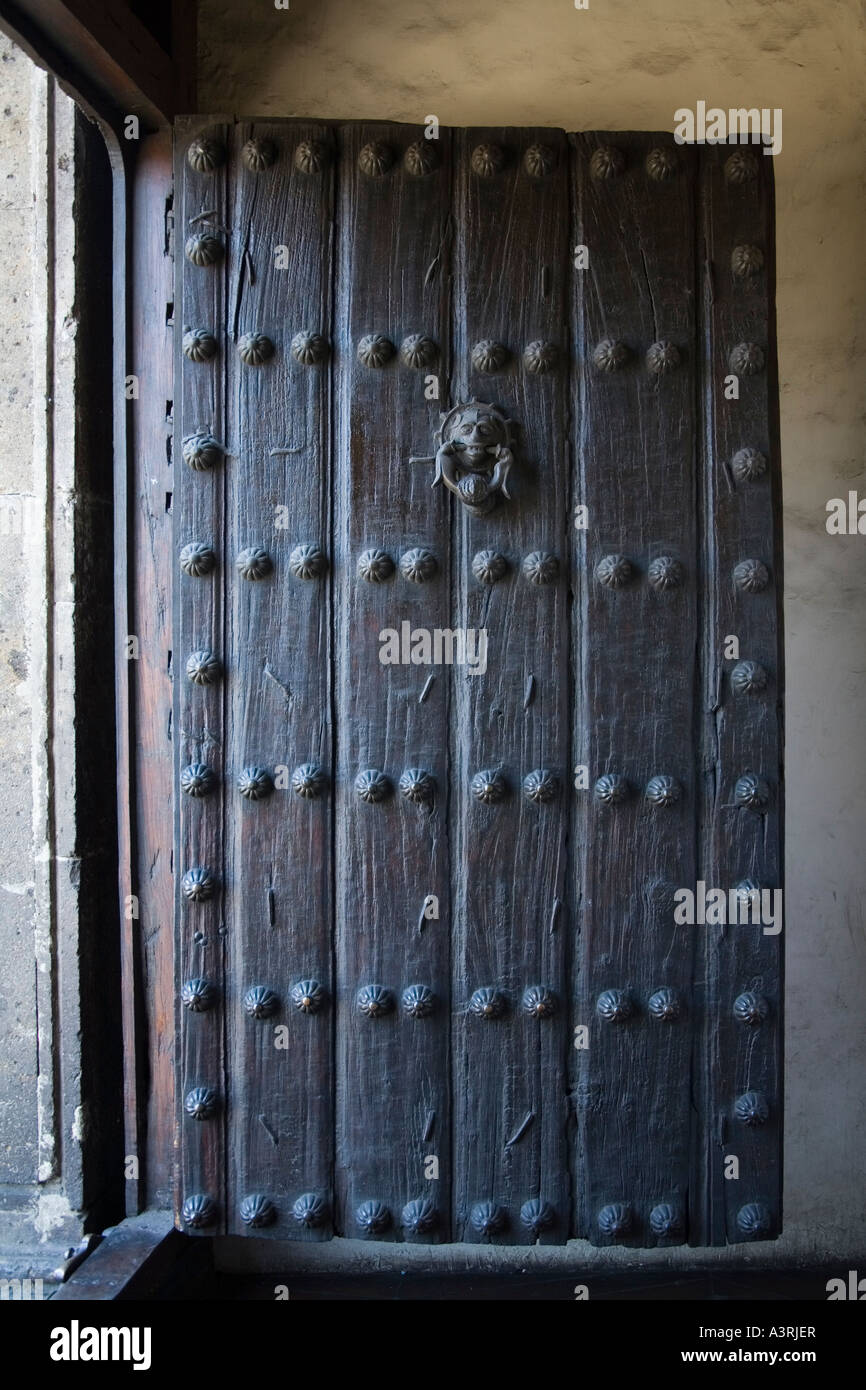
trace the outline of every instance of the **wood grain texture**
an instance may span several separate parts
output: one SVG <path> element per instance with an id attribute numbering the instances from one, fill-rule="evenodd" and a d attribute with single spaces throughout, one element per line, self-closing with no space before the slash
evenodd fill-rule
<path id="1" fill-rule="evenodd" d="M 567 1239 L 569 1194 L 565 1150 L 565 1070 L 568 989 L 564 966 L 568 921 L 563 911 L 568 784 L 567 585 L 565 554 L 568 501 L 566 415 L 568 201 L 566 144 L 560 132 L 500 129 L 460 132 L 455 199 L 454 400 L 478 399 L 499 406 L 517 422 L 516 461 L 506 498 L 487 516 L 473 518 L 456 497 L 451 501 L 455 544 L 453 625 L 488 632 L 487 673 L 454 672 L 452 833 L 455 841 L 452 988 L 455 1114 L 455 1229 L 462 1240 L 519 1243 Z M 473 556 L 489 547 L 506 557 L 509 572 L 497 584 L 481 586 L 472 573 Z M 481 804 L 470 790 L 474 774 L 496 768 L 508 784 L 505 799 L 496 805 Z M 482 340 L 499 341 L 511 354 L 502 371 L 487 375 L 473 367 L 472 349 Z M 553 343 L 561 356 L 549 373 L 531 374 L 522 358 L 528 343 Z M 523 792 L 524 777 L 545 769 L 558 780 L 553 800 L 535 805 Z M 484 1021 L 468 1007 L 476 988 L 500 990 L 505 1007 L 501 1017 Z M 555 557 L 559 572 L 546 584 L 531 583 L 521 567 L 533 552 Z M 533 1018 L 523 1010 L 523 992 L 537 985 L 553 993 L 553 1016 Z M 556 164 L 544 178 L 533 178 L 524 167 L 524 152 L 541 142 Z M 493 146 L 504 151 L 505 167 L 488 177 L 473 170 L 473 151 Z M 472 1219 L 473 1207 L 492 1202 L 502 1210 L 502 1228 L 485 1234 Z M 521 1221 L 521 1208 L 537 1198 L 549 1206 L 543 1228 L 533 1231 Z"/>
<path id="2" fill-rule="evenodd" d="M 310 544 L 330 553 L 330 363 L 303 367 L 290 354 L 293 335 L 306 329 L 329 336 L 333 157 L 314 175 L 295 168 L 293 151 L 302 140 L 329 143 L 327 131 L 315 125 L 236 125 L 229 154 L 232 179 L 228 289 L 224 338 L 228 386 L 227 527 L 225 541 L 227 600 L 226 664 L 228 688 L 226 835 L 229 859 L 225 894 L 230 960 L 226 992 L 229 1069 L 229 1225 L 237 1233 L 246 1229 L 238 1213 L 244 1197 L 261 1193 L 272 1202 L 276 1216 L 261 1234 L 317 1239 L 330 1231 L 326 1220 L 309 1229 L 294 1219 L 291 1206 L 300 1195 L 312 1191 L 331 1208 L 332 1115 L 331 796 L 326 785 L 314 799 L 293 792 L 291 776 L 297 766 L 315 763 L 328 778 L 332 766 L 330 588 L 326 572 L 307 580 L 294 576 L 290 561 L 296 546 Z M 272 572 L 258 580 L 245 579 L 236 569 L 236 557 L 248 547 L 260 547 L 271 557 Z M 326 998 L 317 1013 L 303 1013 L 290 1000 L 296 981 L 316 979 Z M 245 768 L 266 769 L 275 789 L 257 801 L 240 795 L 238 780 Z M 273 343 L 273 357 L 259 365 L 245 363 L 237 351 L 244 334 L 261 333 Z M 258 985 L 271 989 L 280 1007 L 266 1018 L 251 1017 L 244 1008 L 245 993 Z M 256 173 L 246 166 L 241 151 L 249 137 L 273 143 L 273 165 Z"/>
<path id="3" fill-rule="evenodd" d="M 411 456 L 430 453 L 441 402 L 425 397 L 425 378 L 448 369 L 449 145 L 445 136 L 438 143 L 439 166 L 424 177 L 413 177 L 402 165 L 404 150 L 424 133 L 414 127 L 362 125 L 341 128 L 335 342 L 337 348 L 335 510 L 337 764 L 336 779 L 337 1144 L 338 1221 L 341 1233 L 364 1234 L 356 1216 L 362 1204 L 378 1200 L 390 1214 L 386 1228 L 368 1233 L 387 1239 L 405 1238 L 400 1215 L 407 1202 L 428 1198 L 439 1217 L 426 1239 L 448 1238 L 450 1111 L 447 1052 L 450 1026 L 447 808 L 448 800 L 447 731 L 450 670 L 417 664 L 384 665 L 380 659 L 380 632 L 449 627 L 449 511 L 443 488 L 432 490 L 433 468 L 408 462 Z M 409 334 L 429 334 L 441 353 L 435 367 L 413 370 L 395 357 L 379 369 L 362 364 L 357 353 L 362 338 L 377 332 L 398 347 Z M 382 548 L 397 565 L 393 576 L 378 584 L 359 577 L 358 558 L 369 548 Z M 436 782 L 431 801 L 415 805 L 398 791 L 402 773 L 414 768 L 427 770 Z M 401 572 L 400 557 L 421 546 L 435 556 L 436 571 L 426 582 L 414 583 Z M 365 770 L 379 770 L 389 779 L 390 793 L 379 803 L 365 803 L 355 792 L 355 778 Z M 375 984 L 391 990 L 392 1006 L 383 1017 L 369 1018 L 358 1008 L 358 991 Z M 362 149 L 379 140 L 393 153 L 394 164 L 377 178 L 358 167 Z M 415 984 L 430 987 L 436 1000 L 429 1017 L 413 1018 L 402 1005 L 402 992 Z M 422 906 L 431 893 L 440 899 L 439 919 L 422 919 Z M 440 1177 L 424 1175 L 428 1156 L 440 1162 Z"/>
<path id="4" fill-rule="evenodd" d="M 194 471 L 182 458 L 183 438 L 203 430 L 225 444 L 226 258 L 212 266 L 193 266 L 183 253 L 187 236 L 203 229 L 227 243 L 226 165 L 211 173 L 194 173 L 185 158 L 188 145 L 196 135 L 206 134 L 225 144 L 228 127 L 217 119 L 208 122 L 182 122 L 177 129 L 175 169 L 177 290 L 175 300 L 176 421 L 175 438 L 175 565 L 183 547 L 196 540 L 213 546 L 218 558 L 214 572 L 195 578 L 180 572 L 174 585 L 175 641 L 171 652 L 174 693 L 173 743 L 175 758 L 176 932 L 177 996 L 184 981 L 202 976 L 212 984 L 217 996 L 215 1005 L 201 1014 L 178 1007 L 180 1036 L 177 1118 L 181 1154 L 180 1201 L 193 1194 L 208 1194 L 217 1205 L 220 1230 L 225 1222 L 224 1120 L 225 1112 L 225 834 L 222 811 L 226 776 L 224 678 L 209 685 L 194 685 L 186 676 L 186 658 L 195 651 L 210 649 L 224 663 L 225 535 L 225 475 L 229 462 L 223 458 L 209 471 Z M 180 791 L 181 768 L 198 762 L 210 765 L 218 779 L 216 789 L 204 798 L 191 798 Z M 185 331 L 206 327 L 218 340 L 217 356 L 210 362 L 189 362 L 180 350 Z M 219 1096 L 217 1113 L 201 1123 L 184 1112 L 184 1098 L 194 1087 L 211 1086 Z M 184 874 L 197 866 L 211 871 L 216 888 L 208 901 L 190 902 L 183 893 Z"/>
<path id="5" fill-rule="evenodd" d="M 769 890 L 781 888 L 782 784 L 780 558 L 778 438 L 774 423 L 776 389 L 774 332 L 770 308 L 774 285 L 772 160 L 754 152 L 756 178 L 737 184 L 724 176 L 730 149 L 702 150 L 700 170 L 700 246 L 703 259 L 702 308 L 705 371 L 703 389 L 708 455 L 705 462 L 704 522 L 705 578 L 702 616 L 702 764 L 704 781 L 702 875 L 707 884 L 727 889 L 747 879 Z M 740 1209 L 754 1203 L 766 1207 L 772 1237 L 781 1229 L 782 934 L 769 934 L 753 923 L 705 929 L 707 986 L 703 1149 L 698 1157 L 707 1180 L 705 1239 L 710 1243 L 749 1239 L 736 1220 Z M 725 658 L 725 640 L 731 634 L 739 639 L 739 660 L 758 662 L 769 675 L 764 691 L 737 694 L 731 679 L 737 661 Z M 725 398 L 732 349 L 743 342 L 756 344 L 765 355 L 765 367 L 754 376 L 739 374 L 739 399 Z M 766 779 L 770 795 L 769 807 L 761 814 L 734 803 L 737 779 L 751 771 Z M 746 593 L 733 582 L 734 567 L 750 557 L 764 562 L 770 576 L 767 588 Z M 766 999 L 770 1014 L 754 1027 L 733 1018 L 733 1003 L 743 992 L 754 992 Z M 769 1111 L 765 1124 L 746 1126 L 735 1117 L 736 1100 L 749 1091 L 765 1096 Z M 769 461 L 766 474 L 749 482 L 738 478 L 732 460 L 742 448 L 755 448 Z M 732 252 L 740 246 L 758 247 L 764 258 L 764 269 L 746 278 L 732 273 Z M 724 1167 L 728 1154 L 740 1159 L 739 1179 L 725 1180 Z"/>

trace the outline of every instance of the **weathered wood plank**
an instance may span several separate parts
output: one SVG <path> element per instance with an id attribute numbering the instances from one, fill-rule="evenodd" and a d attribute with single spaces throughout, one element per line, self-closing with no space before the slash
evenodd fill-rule
<path id="1" fill-rule="evenodd" d="M 225 563 L 227 594 L 226 668 L 229 693 L 225 832 L 227 844 L 226 918 L 230 957 L 226 996 L 229 1067 L 229 1228 L 313 1240 L 330 1234 L 332 1157 L 331 800 L 327 785 L 332 760 L 330 591 L 327 573 L 330 525 L 330 355 L 324 346 L 301 353 L 299 334 L 329 339 L 333 160 L 328 130 L 315 124 L 237 124 L 230 147 L 231 195 L 228 293 L 224 334 L 229 404 Z M 324 1205 L 309 1225 L 294 1214 L 294 1203 L 305 1196 Z M 307 169 L 297 151 L 313 148 L 321 153 Z M 298 768 L 316 768 L 300 786 Z"/>
<path id="2" fill-rule="evenodd" d="M 570 1223 L 565 1142 L 565 1044 L 569 991 L 563 962 L 568 929 L 564 900 L 568 746 L 566 529 L 568 504 L 566 418 L 568 202 L 566 144 L 559 131 L 494 129 L 461 131 L 456 145 L 454 403 L 477 398 L 515 419 L 515 460 L 504 495 L 487 515 L 472 515 L 456 496 L 450 499 L 455 540 L 453 625 L 487 632 L 487 672 L 454 671 L 452 834 L 455 843 L 452 981 L 455 1129 L 455 1233 L 463 1240 L 520 1243 L 565 1241 Z M 497 773 L 505 789 L 501 800 L 480 801 L 472 780 L 480 773 Z M 487 551 L 502 557 L 508 570 L 490 584 L 489 561 L 478 559 Z M 523 780 L 543 771 L 533 802 Z"/>
<path id="3" fill-rule="evenodd" d="M 449 673 L 423 664 L 382 664 L 380 634 L 387 630 L 448 628 L 448 509 L 444 489 L 431 490 L 432 470 L 408 459 L 429 453 L 441 404 L 424 385 L 447 367 L 449 149 L 446 137 L 425 144 L 419 128 L 364 124 L 340 129 L 336 344 L 338 353 L 335 559 L 338 753 L 336 778 L 337 1166 L 339 1229 L 349 1235 L 431 1240 L 447 1237 L 450 1141 L 447 1054 L 451 1004 L 448 977 L 447 729 Z M 436 359 L 408 366 L 402 349 L 384 361 L 369 336 L 380 335 L 397 349 L 412 335 L 425 335 L 437 346 Z M 402 1220 L 405 1205 L 426 1200 L 437 1210 L 436 1224 L 413 1231 L 412 1211 Z M 429 796 L 413 801 L 400 779 L 413 769 L 430 775 Z M 403 993 L 418 985 L 432 992 L 428 1014 L 422 997 L 417 1008 Z M 421 915 L 430 894 L 440 903 L 439 918 Z M 386 990 L 381 1017 L 369 992 L 378 985 Z M 421 139 L 419 157 L 407 167 L 404 152 Z M 356 778 L 368 772 L 367 801 L 358 795 Z M 360 558 L 379 549 L 391 561 L 367 561 Z M 362 576 L 380 562 L 380 583 Z M 374 772 L 387 778 L 381 801 Z"/>
<path id="4" fill-rule="evenodd" d="M 575 718 L 574 765 L 589 768 L 586 790 L 578 790 L 574 895 L 580 906 L 574 980 L 578 1009 L 574 1022 L 589 1028 L 588 1047 L 571 1051 L 577 1084 L 579 1142 L 573 1171 L 581 1205 L 576 1230 L 595 1243 L 645 1245 L 683 1240 L 687 1229 L 690 1126 L 691 980 L 695 928 L 674 925 L 674 888 L 695 883 L 694 691 L 697 584 L 694 388 L 695 369 L 692 157 L 665 136 L 588 133 L 574 139 L 578 245 L 588 248 L 588 269 L 575 269 L 580 430 L 574 503 L 589 507 L 587 530 L 575 532 L 575 564 L 582 573 L 573 627 L 579 673 Z"/>

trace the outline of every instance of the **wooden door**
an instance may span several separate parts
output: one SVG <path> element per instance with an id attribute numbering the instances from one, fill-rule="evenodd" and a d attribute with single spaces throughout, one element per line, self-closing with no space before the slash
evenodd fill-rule
<path id="1" fill-rule="evenodd" d="M 766 915 L 781 884 L 780 651 L 771 166 L 758 150 L 677 147 L 670 136 L 511 129 L 441 131 L 385 124 L 207 120 L 180 125 L 176 163 L 177 287 L 175 683 L 179 1220 L 188 1229 L 318 1240 L 336 1234 L 413 1242 L 707 1244 L 773 1237 L 780 1231 L 781 922 Z"/>

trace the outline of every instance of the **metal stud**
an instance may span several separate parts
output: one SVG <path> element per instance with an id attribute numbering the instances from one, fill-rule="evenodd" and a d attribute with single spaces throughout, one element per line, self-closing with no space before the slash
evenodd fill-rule
<path id="1" fill-rule="evenodd" d="M 192 1089 L 186 1096 L 184 1100 L 184 1109 L 189 1116 L 197 1121 L 203 1121 L 213 1117 L 217 1110 L 218 1100 L 216 1092 L 213 1088 L 204 1086 Z"/>
<path id="2" fill-rule="evenodd" d="M 742 561 L 736 566 L 733 572 L 734 583 L 742 592 L 755 593 L 763 591 L 769 583 L 769 573 L 766 566 L 759 560 L 751 558 Z"/>
<path id="3" fill-rule="evenodd" d="M 770 1235 L 772 1230 L 772 1217 L 768 1208 L 763 1203 L 750 1203 L 739 1209 L 737 1216 L 737 1227 L 741 1234 L 752 1239 L 764 1238 Z"/>
<path id="4" fill-rule="evenodd" d="M 765 364 L 765 355 L 763 349 L 756 343 L 742 342 L 734 346 L 729 355 L 729 365 L 731 372 L 739 376 L 753 376 L 762 372 Z"/>
<path id="5" fill-rule="evenodd" d="M 273 165 L 276 159 L 276 147 L 271 139 L 256 137 L 251 137 L 243 146 L 241 156 L 244 163 L 251 172 L 258 173 L 264 172 Z"/>
<path id="6" fill-rule="evenodd" d="M 731 267 L 733 275 L 739 278 L 750 278 L 760 273 L 764 266 L 764 253 L 759 247 L 749 244 L 735 246 L 731 254 Z"/>
<path id="7" fill-rule="evenodd" d="M 684 578 L 684 568 L 681 562 L 674 557 L 667 555 L 654 557 L 648 568 L 647 579 L 650 587 L 657 592 L 664 592 L 680 587 Z"/>
<path id="8" fill-rule="evenodd" d="M 360 799 L 369 804 L 375 804 L 380 803 L 390 796 L 393 789 L 390 779 L 382 772 L 376 769 L 365 769 L 358 774 L 355 780 L 355 792 Z"/>
<path id="9" fill-rule="evenodd" d="M 327 785 L 327 778 L 320 766 L 314 763 L 306 763 L 296 767 L 292 774 L 291 783 L 293 792 L 298 796 L 304 799 L 315 799 L 322 795 Z"/>
<path id="10" fill-rule="evenodd" d="M 208 1194 L 197 1193 L 186 1197 L 182 1206 L 181 1217 L 184 1224 L 194 1229 L 205 1228 L 215 1223 L 217 1212 L 216 1204 Z"/>
<path id="11" fill-rule="evenodd" d="M 556 1011 L 556 997 L 550 989 L 540 985 L 533 985 L 526 989 L 522 997 L 522 1006 L 524 1013 L 533 1018 L 541 1020 L 552 1017 Z"/>
<path id="12" fill-rule="evenodd" d="M 418 984 L 407 987 L 403 992 L 401 1001 L 404 1012 L 413 1018 L 418 1019 L 428 1018 L 433 1012 L 435 1007 L 435 996 L 433 991 L 428 985 Z"/>
<path id="13" fill-rule="evenodd" d="M 208 649 L 201 649 L 191 653 L 186 662 L 186 675 L 192 683 L 203 686 L 212 685 L 219 679 L 220 671 L 220 662 L 213 652 Z"/>
<path id="14" fill-rule="evenodd" d="M 382 334 L 370 334 L 363 337 L 358 344 L 357 355 L 360 362 L 365 366 L 372 369 L 378 369 L 384 367 L 394 355 L 396 350 L 392 341 Z"/>
<path id="15" fill-rule="evenodd" d="M 415 768 L 409 768 L 402 773 L 399 784 L 400 792 L 405 799 L 415 804 L 425 804 L 432 801 L 435 790 L 435 781 L 431 773 L 425 769 Z"/>
<path id="16" fill-rule="evenodd" d="M 240 794 L 250 801 L 257 801 L 262 800 L 270 796 L 274 789 L 274 783 L 270 772 L 266 769 L 257 765 L 251 765 L 243 768 L 238 778 L 237 786 Z"/>
<path id="17" fill-rule="evenodd" d="M 679 348 L 674 344 L 668 341 L 659 341 L 652 344 L 646 353 L 645 360 L 647 370 L 654 375 L 659 376 L 667 374 L 676 369 L 681 364 L 681 354 Z"/>
<path id="18" fill-rule="evenodd" d="M 619 1023 L 624 1022 L 631 1018 L 635 1011 L 633 1002 L 626 992 L 616 989 L 608 989 L 601 993 L 596 1002 L 596 1010 L 600 1017 L 609 1023 Z"/>
<path id="19" fill-rule="evenodd" d="M 216 237 L 208 233 L 196 233 L 188 237 L 185 243 L 185 255 L 192 264 L 199 267 L 209 267 L 216 264 L 222 260 L 224 253 L 223 243 Z"/>
<path id="20" fill-rule="evenodd" d="M 651 1017 L 659 1022 L 669 1023 L 677 1021 L 684 1013 L 682 1000 L 678 992 L 668 987 L 663 987 L 654 991 L 648 1001 L 648 1011 Z"/>
<path id="21" fill-rule="evenodd" d="M 320 141 L 313 140 L 300 142 L 294 152 L 293 161 L 295 168 L 300 172 L 308 175 L 320 173 L 326 165 L 328 158 L 327 147 Z"/>
<path id="22" fill-rule="evenodd" d="M 652 1208 L 649 1220 L 651 1229 L 654 1235 L 661 1238 L 680 1236 L 684 1232 L 685 1224 L 682 1210 L 678 1205 L 670 1203 L 659 1203 Z"/>
<path id="23" fill-rule="evenodd" d="M 252 1228 L 261 1228 L 271 1224 L 275 1221 L 277 1213 L 274 1205 L 265 1194 L 252 1194 L 243 1198 L 239 1207 L 239 1214 L 244 1224 Z"/>
<path id="24" fill-rule="evenodd" d="M 497 551 L 491 550 L 482 550 L 473 557 L 472 564 L 472 573 L 479 583 L 491 585 L 500 581 L 508 571 L 508 563 L 505 557 Z"/>
<path id="25" fill-rule="evenodd" d="M 536 1240 L 541 1232 L 551 1228 L 555 1222 L 555 1212 L 551 1204 L 541 1198 L 536 1198 L 528 1201 L 523 1204 L 520 1211 L 520 1223 Z"/>
<path id="26" fill-rule="evenodd" d="M 309 366 L 320 365 L 326 361 L 329 353 L 329 344 L 327 339 L 321 334 L 308 330 L 301 330 L 293 336 L 290 347 L 291 354 L 295 361 L 303 366 Z"/>
<path id="27" fill-rule="evenodd" d="M 319 578 L 327 571 L 327 560 L 325 554 L 319 546 L 315 544 L 305 543 L 296 545 L 291 552 L 289 559 L 289 569 L 296 578 L 307 581 Z"/>
<path id="28" fill-rule="evenodd" d="M 558 558 L 552 553 L 538 550 L 532 552 L 525 556 L 522 565 L 522 571 L 524 578 L 534 585 L 542 586 L 552 583 L 558 578 L 560 567 Z"/>
<path id="29" fill-rule="evenodd" d="M 621 341 L 605 338 L 598 343 L 593 350 L 592 356 L 593 364 L 598 370 L 609 373 L 621 370 L 629 360 L 631 355 L 629 348 Z"/>
<path id="30" fill-rule="evenodd" d="M 260 547 L 249 547 L 238 553 L 235 564 L 238 572 L 245 580 L 256 582 L 266 578 L 273 571 L 273 562 L 267 551 Z"/>
<path id="31" fill-rule="evenodd" d="M 617 554 L 612 554 L 604 557 L 596 566 L 595 573 L 597 579 L 605 587 L 611 589 L 618 589 L 627 586 L 632 580 L 634 576 L 634 569 L 630 561 L 624 556 Z"/>
<path id="32" fill-rule="evenodd" d="M 360 150 L 358 164 L 362 173 L 371 178 L 380 177 L 390 170 L 394 162 L 394 152 L 386 142 L 377 140 L 365 144 Z"/>
<path id="33" fill-rule="evenodd" d="M 428 1198 L 418 1198 L 407 1203 L 403 1208 L 401 1215 L 401 1225 L 409 1233 L 413 1235 L 425 1234 L 433 1230 L 438 1223 L 438 1212 L 433 1202 Z"/>
<path id="34" fill-rule="evenodd" d="M 469 1012 L 474 1016 L 485 1021 L 491 1021 L 501 1018 L 505 1012 L 506 1002 L 504 997 L 500 991 L 493 987 L 481 987 L 474 991 L 469 1002 Z"/>
<path id="35" fill-rule="evenodd" d="M 216 990 L 209 980 L 204 977 L 194 977 L 183 984 L 181 991 L 181 1002 L 186 1009 L 193 1013 L 199 1013 L 206 1012 L 212 1008 L 216 1000 Z"/>
<path id="36" fill-rule="evenodd" d="M 362 1203 L 356 1210 L 356 1223 L 366 1235 L 381 1234 L 391 1226 L 391 1212 L 382 1202 L 375 1200 L 370 1200 Z"/>
<path id="37" fill-rule="evenodd" d="M 209 574 L 214 570 L 216 563 L 216 553 L 209 544 L 202 542 L 190 542 L 181 549 L 179 560 L 182 571 L 189 576 L 194 578 L 203 577 Z"/>
<path id="38" fill-rule="evenodd" d="M 428 582 L 437 573 L 438 563 L 433 553 L 424 547 L 414 547 L 403 554 L 400 559 L 400 569 L 403 576 L 412 582 L 417 583 Z"/>
<path id="39" fill-rule="evenodd" d="M 769 1004 L 765 997 L 753 991 L 745 991 L 735 999 L 733 1007 L 734 1018 L 739 1022 L 751 1027 L 758 1027 L 765 1021 L 769 1014 Z"/>
<path id="40" fill-rule="evenodd" d="M 656 182 L 667 182 L 676 175 L 678 167 L 677 157 L 671 147 L 654 147 L 648 154 L 645 161 L 645 168 L 649 177 Z"/>
<path id="41" fill-rule="evenodd" d="M 621 150 L 612 146 L 606 145 L 596 148 L 590 160 L 590 174 L 592 178 L 601 181 L 616 178 L 625 170 L 625 156 Z"/>
<path id="42" fill-rule="evenodd" d="M 766 689 L 768 681 L 767 671 L 759 663 L 752 661 L 739 661 L 732 671 L 730 678 L 731 686 L 736 694 L 754 694 L 759 693 Z"/>
<path id="43" fill-rule="evenodd" d="M 678 781 L 671 776 L 659 774 L 652 777 L 645 788 L 645 798 L 654 806 L 661 809 L 669 808 L 677 803 L 681 799 L 682 789 Z"/>
<path id="44" fill-rule="evenodd" d="M 471 786 L 472 793 L 476 799 L 486 805 L 497 804 L 504 800 L 507 793 L 507 785 L 504 777 L 498 770 L 486 769 L 475 774 L 472 779 Z"/>
<path id="45" fill-rule="evenodd" d="M 261 366 L 274 356 L 274 345 L 270 338 L 260 333 L 252 332 L 243 335 L 238 339 L 237 346 L 238 353 L 243 363 L 249 366 Z"/>
<path id="46" fill-rule="evenodd" d="M 197 172 L 212 172 L 223 164 L 225 157 L 225 148 L 221 141 L 215 138 L 207 136 L 199 136 L 192 141 L 187 150 L 187 161 L 191 168 Z"/>
<path id="47" fill-rule="evenodd" d="M 208 868 L 197 866 L 185 872 L 182 881 L 182 891 L 187 900 L 194 902 L 201 902 L 209 900 L 213 896 L 216 886 L 216 880 Z"/>
<path id="48" fill-rule="evenodd" d="M 543 340 L 534 340 L 525 347 L 523 354 L 524 367 L 530 374 L 539 375 L 548 373 L 556 367 L 559 357 L 559 348 L 555 343 Z"/>
<path id="49" fill-rule="evenodd" d="M 392 576 L 395 570 L 394 562 L 391 556 L 385 551 L 379 548 L 371 548 L 364 551 L 358 559 L 358 575 L 367 582 L 376 584 L 384 582 Z"/>
<path id="50" fill-rule="evenodd" d="M 763 811 L 767 808 L 770 798 L 770 790 L 767 782 L 756 774 L 751 772 L 745 774 L 738 779 L 734 792 L 734 800 L 738 806 L 757 811 Z"/>
<path id="51" fill-rule="evenodd" d="M 206 471 L 211 469 L 219 463 L 224 454 L 223 446 L 210 434 L 206 432 L 197 432 L 183 439 L 182 448 L 182 454 L 185 462 L 195 471 Z"/>
<path id="52" fill-rule="evenodd" d="M 257 985 L 248 989 L 243 998 L 243 1006 L 246 1013 L 252 1018 L 259 1020 L 264 1020 L 272 1016 L 278 1010 L 280 1003 L 279 996 L 267 986 Z"/>
<path id="53" fill-rule="evenodd" d="M 502 1231 L 506 1224 L 506 1213 L 502 1207 L 491 1201 L 475 1203 L 471 1209 L 470 1220 L 472 1228 L 480 1235 L 488 1236 L 496 1234 Z"/>
<path id="54" fill-rule="evenodd" d="M 602 1233 L 615 1239 L 623 1238 L 630 1233 L 633 1223 L 633 1215 L 630 1203 L 609 1203 L 600 1210 L 598 1216 L 598 1226 Z"/>
<path id="55" fill-rule="evenodd" d="M 430 174 L 439 166 L 440 158 L 436 141 L 423 138 L 409 145 L 404 153 L 403 162 L 404 168 L 408 174 L 414 177 L 424 177 Z"/>
<path id="56" fill-rule="evenodd" d="M 761 452 L 753 448 L 743 448 L 736 453 L 731 462 L 732 472 L 737 480 L 743 482 L 751 482 L 763 477 L 767 470 L 767 459 Z"/>
<path id="57" fill-rule="evenodd" d="M 394 1007 L 394 997 L 392 991 L 386 987 L 378 984 L 371 984 L 363 987 L 358 991 L 356 998 L 357 1007 L 362 1014 L 371 1019 L 378 1019 L 390 1013 Z"/>
<path id="58" fill-rule="evenodd" d="M 210 362 L 215 356 L 218 350 L 217 340 L 212 333 L 205 329 L 193 329 L 184 334 L 182 346 L 184 354 L 190 361 L 198 363 Z"/>
<path id="59" fill-rule="evenodd" d="M 213 791 L 217 781 L 216 776 L 212 768 L 206 764 L 196 763 L 183 767 L 180 774 L 180 783 L 181 789 L 185 794 L 195 798 L 201 798 Z"/>
<path id="60" fill-rule="evenodd" d="M 523 156 L 523 166 L 526 172 L 530 177 L 538 179 L 546 177 L 553 171 L 557 162 L 557 152 L 551 145 L 535 143 L 529 146 Z"/>
<path id="61" fill-rule="evenodd" d="M 500 145 L 492 143 L 484 143 L 475 147 L 471 156 L 471 167 L 473 172 L 480 177 L 485 178 L 493 177 L 503 170 L 507 162 L 505 151 Z"/>
<path id="62" fill-rule="evenodd" d="M 757 1091 L 748 1091 L 737 1098 L 734 1107 L 734 1114 L 737 1121 L 748 1127 L 761 1127 L 766 1123 L 769 1117 L 769 1105 L 765 1096 Z"/>
<path id="63" fill-rule="evenodd" d="M 742 185 L 757 179 L 759 166 L 758 162 L 752 154 L 743 150 L 738 150 L 731 154 L 724 164 L 724 175 L 727 181 L 735 185 Z"/>
<path id="64" fill-rule="evenodd" d="M 315 1193 L 310 1192 L 303 1194 L 297 1198 L 292 1207 L 292 1214 L 295 1221 L 308 1229 L 315 1229 L 323 1224 L 327 1213 L 327 1206 L 323 1198 Z"/>
<path id="65" fill-rule="evenodd" d="M 605 805 L 613 807 L 621 805 L 627 801 L 630 795 L 630 785 L 625 777 L 617 773 L 607 773 L 598 778 L 595 784 L 594 793 L 596 800 Z"/>
<path id="66" fill-rule="evenodd" d="M 494 374 L 503 370 L 508 362 L 510 354 L 508 348 L 503 344 L 495 340 L 483 339 L 475 344 L 471 352 L 471 360 L 473 368 L 477 371 L 487 374 Z"/>
<path id="67" fill-rule="evenodd" d="M 324 1005 L 326 1000 L 326 992 L 317 980 L 310 978 L 296 982 L 291 991 L 291 997 L 294 1007 L 303 1014 L 312 1015 L 318 1013 Z"/>
<path id="68" fill-rule="evenodd" d="M 436 362 L 438 355 L 438 347 L 434 340 L 425 334 L 413 334 L 406 337 L 402 342 L 400 348 L 400 361 L 404 366 L 417 370 L 432 366 Z"/>
<path id="69" fill-rule="evenodd" d="M 536 804 L 545 804 L 555 800 L 559 790 L 559 781 L 555 774 L 547 769 L 535 769 L 524 778 L 523 785 L 524 793 L 529 800 Z"/>

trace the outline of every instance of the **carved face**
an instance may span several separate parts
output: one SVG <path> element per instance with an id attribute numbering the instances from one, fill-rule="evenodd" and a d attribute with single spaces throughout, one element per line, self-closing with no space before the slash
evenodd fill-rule
<path id="1" fill-rule="evenodd" d="M 487 470 L 491 467 L 492 455 L 498 445 L 507 445 L 508 439 L 506 421 L 488 407 L 469 405 L 447 417 L 442 432 L 443 440 L 454 445 L 459 450 L 461 466 L 473 471 Z"/>

